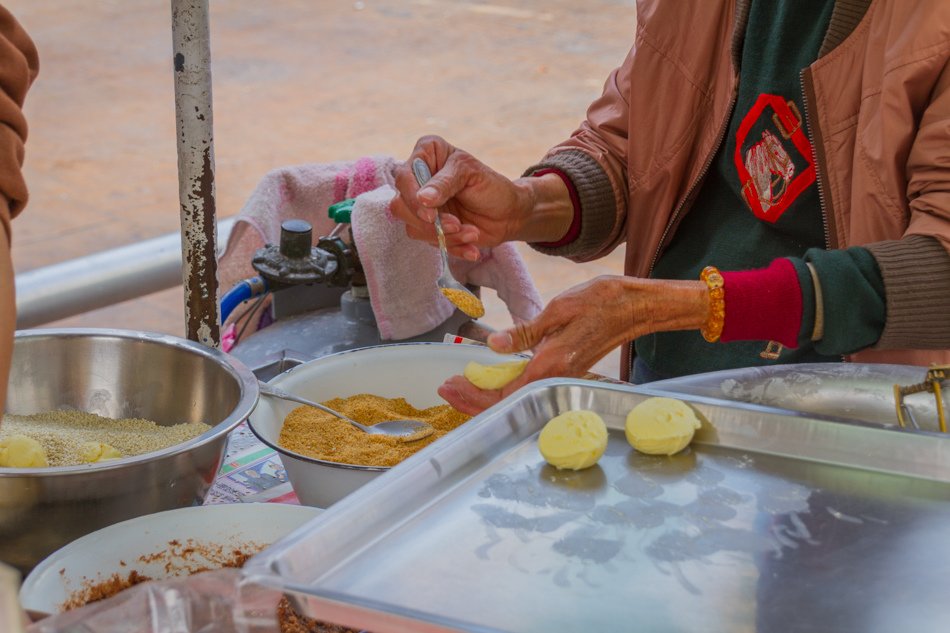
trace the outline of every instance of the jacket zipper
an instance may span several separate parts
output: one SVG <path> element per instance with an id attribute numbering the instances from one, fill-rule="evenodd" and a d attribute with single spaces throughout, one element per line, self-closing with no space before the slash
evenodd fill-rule
<path id="1" fill-rule="evenodd" d="M 810 113 L 809 102 L 809 92 L 807 88 L 808 76 L 807 78 L 808 67 L 800 71 L 800 81 L 802 92 L 802 99 L 804 114 L 810 134 L 811 150 L 816 177 L 815 181 L 819 196 L 819 207 L 822 221 L 826 250 L 831 250 L 832 242 L 824 190 L 822 183 L 822 172 L 819 165 L 817 145 L 815 141 L 815 131 L 819 128 L 815 127 L 815 122 Z M 846 355 L 839 355 L 840 362 L 847 362 Z"/>
<path id="2" fill-rule="evenodd" d="M 676 207 L 662 234 L 647 272 L 647 277 L 651 276 L 659 257 L 662 249 L 672 228 L 675 224 L 682 210 L 690 203 L 697 189 L 704 179 L 708 172 L 729 128 L 729 124 L 736 101 L 739 82 L 739 77 L 737 73 L 734 83 L 732 93 L 723 123 L 721 125 L 714 144 L 697 178 L 692 182 L 680 204 Z M 635 358 L 634 349 L 634 340 L 628 343 L 630 349 L 628 367 L 628 376 L 633 377 L 633 365 Z"/>
<path id="3" fill-rule="evenodd" d="M 674 211 L 662 235 L 650 264 L 647 275 L 651 275 L 660 255 L 662 248 L 666 241 L 682 210 L 691 202 L 696 190 L 707 174 L 728 130 L 730 120 L 737 98 L 738 77 L 737 77 L 724 121 L 721 125 L 715 142 L 697 178 L 692 182 L 683 199 Z"/>
<path id="4" fill-rule="evenodd" d="M 831 238 L 829 225 L 827 215 L 824 190 L 822 183 L 821 171 L 819 167 L 817 147 L 814 141 L 814 135 L 815 127 L 813 118 L 810 114 L 809 101 L 809 93 L 806 87 L 806 68 L 800 72 L 800 81 L 802 92 L 802 100 L 805 118 L 812 136 L 811 143 L 811 148 L 812 158 L 816 174 L 816 184 L 819 196 L 819 205 L 821 216 L 826 250 L 831 250 Z"/>

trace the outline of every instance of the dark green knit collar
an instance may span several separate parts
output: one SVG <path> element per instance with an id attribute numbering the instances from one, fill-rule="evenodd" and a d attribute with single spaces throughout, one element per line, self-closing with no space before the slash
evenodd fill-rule
<path id="1" fill-rule="evenodd" d="M 819 58 L 830 52 L 852 33 L 866 13 L 873 0 L 836 0 L 830 22 L 819 52 Z M 734 67 L 738 69 L 740 65 L 744 36 L 749 14 L 749 7 L 751 0 L 736 0 L 735 26 L 732 43 L 732 55 Z"/>

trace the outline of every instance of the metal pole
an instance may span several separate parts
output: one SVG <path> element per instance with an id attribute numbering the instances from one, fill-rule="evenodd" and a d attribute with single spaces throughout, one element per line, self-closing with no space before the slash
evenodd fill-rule
<path id="1" fill-rule="evenodd" d="M 180 231 L 176 231 L 162 236 L 21 273 L 16 276 L 17 329 L 31 328 L 178 286 L 182 280 L 182 252 Z M 236 220 L 232 217 L 222 220 L 216 230 L 222 244 L 226 244 Z"/>
<path id="2" fill-rule="evenodd" d="M 220 317 L 217 299 L 214 160 L 208 0 L 171 0 L 172 16 L 175 99 L 176 108 L 182 259 L 182 276 L 185 293 L 185 320 L 188 338 L 212 347 L 220 345 Z"/>

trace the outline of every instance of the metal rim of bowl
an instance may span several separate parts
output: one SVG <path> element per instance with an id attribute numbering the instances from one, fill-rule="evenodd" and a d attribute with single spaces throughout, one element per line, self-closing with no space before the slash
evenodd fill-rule
<path id="1" fill-rule="evenodd" d="M 282 447 L 266 438 L 255 427 L 253 412 L 248 417 L 248 427 L 257 438 L 264 444 L 279 453 L 295 459 L 309 463 L 343 469 L 371 472 L 384 472 L 390 470 L 392 466 L 367 466 L 328 461 L 306 456 Z M 461 344 L 430 341 L 424 342 L 398 343 L 393 343 L 355 348 L 333 353 L 293 367 L 279 374 L 266 383 L 270 384 L 291 374 L 298 369 L 306 367 L 312 362 L 321 361 L 371 349 L 428 346 L 455 347 Z"/>
<path id="2" fill-rule="evenodd" d="M 218 350 L 190 340 L 166 334 L 133 330 L 101 328 L 47 328 L 23 330 L 15 332 L 15 340 L 46 337 L 75 338 L 93 337 L 127 339 L 149 342 L 184 350 L 217 362 L 237 380 L 240 386 L 240 398 L 228 416 L 207 431 L 187 441 L 156 451 L 109 461 L 83 465 L 40 468 L 0 468 L 0 477 L 29 475 L 38 476 L 63 476 L 92 470 L 105 471 L 125 468 L 128 464 L 152 461 L 192 450 L 228 433 L 246 419 L 254 409 L 259 398 L 259 388 L 256 376 L 237 358 Z"/>

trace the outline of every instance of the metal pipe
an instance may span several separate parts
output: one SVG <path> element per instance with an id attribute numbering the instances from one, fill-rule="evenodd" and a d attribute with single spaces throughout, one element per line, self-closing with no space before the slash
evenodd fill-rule
<path id="1" fill-rule="evenodd" d="M 174 72 L 181 226 L 182 276 L 185 293 L 185 320 L 188 338 L 212 347 L 220 345 L 220 318 L 217 301 L 214 160 L 208 0 L 171 0 Z"/>
<path id="2" fill-rule="evenodd" d="M 180 285 L 182 281 L 182 253 L 180 232 L 174 232 L 160 237 L 21 273 L 16 275 L 17 329 L 26 329 L 112 305 Z M 217 228 L 222 244 L 226 244 L 235 221 L 233 217 L 221 221 Z"/>

